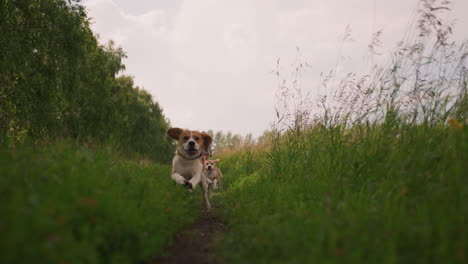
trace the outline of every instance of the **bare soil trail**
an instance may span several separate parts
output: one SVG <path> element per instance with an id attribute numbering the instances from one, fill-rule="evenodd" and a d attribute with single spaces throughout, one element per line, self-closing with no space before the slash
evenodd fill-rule
<path id="1" fill-rule="evenodd" d="M 223 263 L 222 259 L 218 256 L 215 253 L 214 243 L 217 236 L 223 232 L 225 225 L 220 218 L 211 214 L 207 214 L 202 216 L 198 219 L 188 228 L 177 233 L 173 243 L 167 250 L 168 254 L 167 256 L 159 257 L 146 262 L 146 264 L 180 264 L 184 263 L 199 264 L 216 264 Z"/>

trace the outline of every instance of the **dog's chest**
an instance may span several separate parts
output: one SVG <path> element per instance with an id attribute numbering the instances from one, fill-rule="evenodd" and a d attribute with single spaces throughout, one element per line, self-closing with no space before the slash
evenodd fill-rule
<path id="1" fill-rule="evenodd" d="M 177 156 L 174 160 L 173 168 L 173 172 L 177 173 L 184 177 L 184 178 L 189 179 L 195 175 L 193 174 L 201 173 L 202 169 L 202 165 L 200 161 L 201 160 L 186 160 L 182 158 L 178 157 Z"/>
<path id="2" fill-rule="evenodd" d="M 212 180 L 214 180 L 215 179 L 217 174 L 216 171 L 217 170 L 206 170 L 205 174 L 207 178 L 208 178 Z"/>

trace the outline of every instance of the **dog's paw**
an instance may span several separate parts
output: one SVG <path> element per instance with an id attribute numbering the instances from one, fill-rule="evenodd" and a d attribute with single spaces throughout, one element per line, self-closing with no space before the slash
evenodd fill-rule
<path id="1" fill-rule="evenodd" d="M 184 182 L 184 186 L 188 188 L 192 191 L 193 189 L 192 183 L 188 182 L 190 181 L 185 180 Z"/>

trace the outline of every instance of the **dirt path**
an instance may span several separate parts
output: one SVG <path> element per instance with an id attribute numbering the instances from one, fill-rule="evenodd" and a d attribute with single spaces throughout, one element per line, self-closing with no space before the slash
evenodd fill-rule
<path id="1" fill-rule="evenodd" d="M 168 250 L 168 256 L 157 258 L 146 263 L 149 264 L 179 264 L 183 263 L 202 264 L 222 263 L 221 259 L 215 255 L 214 248 L 214 241 L 216 237 L 224 228 L 224 223 L 218 218 L 212 215 L 205 215 L 197 220 L 187 229 L 177 233 L 173 245 Z"/>

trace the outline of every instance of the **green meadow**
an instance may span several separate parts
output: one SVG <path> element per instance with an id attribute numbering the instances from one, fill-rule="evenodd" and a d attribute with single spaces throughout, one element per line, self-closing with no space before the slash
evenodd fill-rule
<path id="1" fill-rule="evenodd" d="M 245 263 L 246 259 L 254 263 L 466 263 L 468 248 L 466 220 L 468 216 L 468 179 L 467 174 L 468 132 L 450 126 L 430 127 L 422 125 L 409 126 L 391 122 L 376 126 L 364 126 L 350 130 L 337 126 L 316 126 L 300 133 L 281 136 L 270 150 L 258 149 L 247 149 L 221 156 L 226 191 L 220 195 L 220 214 L 229 224 L 228 230 L 219 243 L 219 250 L 224 253 L 229 263 Z"/>

